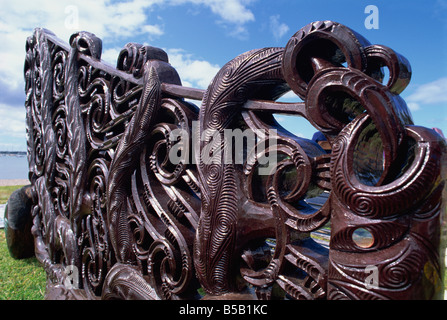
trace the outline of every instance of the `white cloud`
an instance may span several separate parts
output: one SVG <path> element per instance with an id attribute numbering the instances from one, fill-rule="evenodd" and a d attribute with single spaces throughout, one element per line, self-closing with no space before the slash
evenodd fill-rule
<path id="1" fill-rule="evenodd" d="M 444 77 L 429 83 L 421 85 L 410 95 L 405 99 L 410 110 L 415 111 L 419 110 L 421 107 L 421 105 L 428 104 L 447 103 L 447 77 Z"/>
<path id="2" fill-rule="evenodd" d="M 20 134 L 24 139 L 25 125 L 24 118 L 25 110 L 23 106 L 24 100 L 24 78 L 23 74 L 26 38 L 32 34 L 34 28 L 41 27 L 51 30 L 59 38 L 66 42 L 75 31 L 84 30 L 94 33 L 103 40 L 103 59 L 114 67 L 121 48 L 109 47 L 115 40 L 134 41 L 139 36 L 152 40 L 164 34 L 164 23 L 163 18 L 155 14 L 150 14 L 159 6 L 192 5 L 197 8 L 204 8 L 212 12 L 216 17 L 216 22 L 227 30 L 229 35 L 242 38 L 248 34 L 246 24 L 255 20 L 253 12 L 249 9 L 249 5 L 256 0 L 130 0 L 124 1 L 102 0 L 79 0 L 75 1 L 63 0 L 38 0 L 34 1 L 22 0 L 2 1 L 2 15 L 0 15 L 0 41 L 3 45 L 0 54 L 0 129 L 0 145 L 4 144 L 6 139 L 12 135 L 17 138 Z M 177 70 L 185 85 L 205 89 L 209 84 L 220 67 L 202 59 L 196 59 L 190 54 L 178 49 L 167 50 L 171 63 Z"/>
<path id="3" fill-rule="evenodd" d="M 142 27 L 142 30 L 147 33 L 155 36 L 160 36 L 164 34 L 164 32 L 160 26 L 158 25 L 146 25 Z"/>
<path id="4" fill-rule="evenodd" d="M 278 102 L 286 102 L 290 103 L 303 102 L 303 100 L 298 96 L 291 90 L 290 90 L 278 99 Z"/>
<path id="5" fill-rule="evenodd" d="M 0 17 L 1 22 L 11 27 L 11 33 L 15 30 L 31 30 L 37 26 L 48 28 L 57 34 L 60 38 L 67 39 L 74 31 L 83 30 L 87 30 L 94 33 L 102 39 L 129 36 L 136 33 L 140 34 L 146 32 L 150 34 L 154 29 L 144 27 L 154 25 L 147 22 L 148 18 L 146 11 L 154 5 L 161 2 L 161 0 L 134 0 L 123 2 L 113 2 L 109 0 L 98 0 L 94 1 L 84 0 L 78 0 L 75 5 L 67 1 L 37 1 L 15 0 L 17 1 L 6 2 L 2 4 L 2 9 L 7 13 Z M 159 35 L 159 30 L 156 29 L 155 35 Z"/>
<path id="6" fill-rule="evenodd" d="M 0 102 L 0 136 L 21 137 L 25 136 L 26 129 L 25 120 L 26 114 L 26 110 L 24 106 L 11 107 Z"/>
<path id="7" fill-rule="evenodd" d="M 183 85 L 202 89 L 206 89 L 216 74 L 220 69 L 219 65 L 212 64 L 209 62 L 204 60 L 194 59 L 192 55 L 188 53 L 181 49 L 169 49 L 167 51 L 169 58 L 170 64 L 176 69 L 180 76 Z"/>
<path id="8" fill-rule="evenodd" d="M 120 53 L 122 48 L 110 48 L 105 50 L 104 50 L 101 56 L 101 59 L 106 62 L 110 64 L 111 66 L 116 67 L 119 54 Z"/>
<path id="9" fill-rule="evenodd" d="M 75 5 L 67 1 L 38 1 L 16 0 L 2 3 L 2 10 L 4 14 L 0 15 L 0 43 L 5 44 L 0 53 L 0 79 L 8 79 L 8 85 L 12 90 L 16 90 L 18 86 L 23 86 L 23 66 L 25 54 L 25 46 L 26 38 L 31 35 L 35 27 L 43 27 L 52 31 L 60 38 L 67 42 L 71 34 L 80 30 L 86 30 L 95 34 L 102 39 L 106 41 L 110 39 L 123 38 L 130 36 L 143 35 L 149 38 L 162 35 L 164 30 L 160 25 L 148 23 L 148 17 L 145 11 L 162 0 L 133 0 L 122 3 L 117 3 L 106 0 L 98 0 L 94 1 L 82 0 L 77 1 Z"/>
<path id="10" fill-rule="evenodd" d="M 412 111 L 416 111 L 420 109 L 420 107 L 419 103 L 413 102 L 407 102 L 407 104 L 408 108 Z"/>
<path id="11" fill-rule="evenodd" d="M 274 36 L 276 40 L 278 40 L 284 36 L 289 30 L 289 28 L 286 24 L 282 23 L 280 23 L 280 15 L 272 15 L 274 16 L 270 16 L 270 30 L 271 32 Z"/>
<path id="12" fill-rule="evenodd" d="M 204 1 L 206 4 L 207 2 L 213 12 L 221 16 L 224 20 L 232 23 L 241 24 L 247 23 L 255 20 L 254 14 L 244 6 L 245 3 L 249 3 L 249 1 L 233 0 L 214 0 L 212 1 Z"/>
<path id="13" fill-rule="evenodd" d="M 229 34 L 237 37 L 247 33 L 244 24 L 254 20 L 254 14 L 246 7 L 254 0 L 133 0 L 122 2 L 107 0 L 79 0 L 75 2 L 61 0 L 55 1 L 40 1 L 16 0 L 2 3 L 2 10 L 4 14 L 0 15 L 0 43 L 5 44 L 0 53 L 0 79 L 7 79 L 10 86 L 15 89 L 24 82 L 22 72 L 25 53 L 24 49 L 26 38 L 31 35 L 35 27 L 43 27 L 53 31 L 59 38 L 67 42 L 72 33 L 80 30 L 84 30 L 94 33 L 106 43 L 110 40 L 130 38 L 134 39 L 138 35 L 150 39 L 164 35 L 164 29 L 160 22 L 161 18 L 158 16 L 151 22 L 149 12 L 157 6 L 192 4 L 210 9 L 229 30 Z"/>
<path id="14" fill-rule="evenodd" d="M 244 40 L 248 38 L 248 32 L 245 26 L 247 23 L 255 21 L 255 17 L 252 11 L 247 6 L 257 0 L 169 0 L 169 3 L 174 5 L 193 4 L 197 6 L 203 6 L 208 8 L 221 19 L 216 22 L 226 31 L 229 36 Z"/>
<path id="15" fill-rule="evenodd" d="M 183 86 L 206 89 L 214 77 L 220 69 L 220 66 L 211 63 L 205 60 L 196 58 L 191 54 L 182 49 L 162 49 L 167 52 L 170 64 L 176 69 L 182 81 Z M 101 59 L 115 67 L 119 53 L 121 52 L 121 48 L 112 48 L 104 50 Z"/>
<path id="16" fill-rule="evenodd" d="M 0 79 L 2 80 L 0 85 L 7 85 L 11 90 L 15 90 L 24 83 L 23 71 L 25 58 L 25 47 L 26 39 L 31 33 L 19 30 L 18 30 L 13 33 L 3 32 L 3 30 L 0 26 L 0 43 L 5 44 L 0 52 Z"/>
<path id="17" fill-rule="evenodd" d="M 286 120 L 286 118 L 282 116 L 276 115 L 275 116 L 275 120 L 280 123 L 283 122 L 287 121 Z"/>
<path id="18" fill-rule="evenodd" d="M 190 3 L 198 5 L 203 5 L 210 8 L 212 12 L 216 14 L 221 17 L 225 21 L 230 23 L 239 24 L 244 24 L 255 20 L 254 14 L 246 6 L 254 0 L 171 0 L 170 2 L 174 4 L 181 4 Z"/>

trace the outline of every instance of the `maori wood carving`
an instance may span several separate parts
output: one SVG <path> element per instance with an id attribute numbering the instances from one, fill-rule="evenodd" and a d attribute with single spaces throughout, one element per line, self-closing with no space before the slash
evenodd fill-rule
<path id="1" fill-rule="evenodd" d="M 249 51 L 228 62 L 217 74 L 206 91 L 183 87 L 179 76 L 162 49 L 128 43 L 119 54 L 116 68 L 101 61 L 101 40 L 87 32 L 75 33 L 67 45 L 46 29 L 37 29 L 27 40 L 25 65 L 28 159 L 33 192 L 33 235 L 35 239 L 35 254 L 48 273 L 47 297 L 75 299 L 239 299 L 433 299 L 442 297 L 445 241 L 442 231 L 445 218 L 442 196 L 444 185 L 445 141 L 433 130 L 414 125 L 405 102 L 399 95 L 410 82 L 411 66 L 405 58 L 386 46 L 374 45 L 347 27 L 331 21 L 321 21 L 309 24 L 297 32 L 283 48 L 267 48 Z M 294 136 L 276 123 L 274 115 L 281 113 L 303 117 L 325 136 L 331 149 L 326 151 L 314 141 Z M 303 101 L 296 103 L 276 102 L 290 89 Z M 255 133 L 255 138 L 237 145 L 235 133 Z M 314 233 L 330 229 L 330 239 L 325 246 Z M 384 83 L 383 67 L 389 69 L 389 79 Z"/>

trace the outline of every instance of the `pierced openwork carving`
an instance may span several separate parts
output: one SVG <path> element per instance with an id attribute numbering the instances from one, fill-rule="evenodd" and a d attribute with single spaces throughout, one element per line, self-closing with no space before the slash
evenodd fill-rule
<path id="1" fill-rule="evenodd" d="M 120 52 L 116 69 L 101 61 L 101 40 L 87 32 L 74 33 L 67 46 L 48 30 L 38 29 L 27 39 L 25 68 L 28 152 L 30 178 L 34 189 L 33 228 L 36 255 L 48 274 L 48 296 L 82 299 L 191 299 L 232 297 L 270 299 L 431 299 L 443 296 L 442 281 L 445 244 L 441 244 L 443 218 L 442 194 L 445 182 L 442 170 L 445 159 L 445 141 L 432 130 L 414 125 L 405 102 L 399 95 L 410 82 L 411 67 L 405 58 L 386 46 L 372 44 L 351 29 L 332 21 L 320 21 L 309 24 L 297 32 L 283 48 L 267 48 L 249 51 L 228 62 L 218 73 L 206 91 L 183 87 L 179 76 L 162 49 L 130 43 Z M 324 150 L 314 141 L 294 136 L 279 125 L 273 116 L 279 113 L 292 114 L 306 119 L 327 138 L 331 150 Z M 290 89 L 304 102 L 282 103 L 276 101 Z M 330 229 L 330 238 L 326 245 L 317 240 L 313 233 Z M 384 82 L 383 68 L 389 68 L 389 79 Z M 375 272 L 376 283 L 369 282 L 371 272 Z M 199 109 L 191 100 L 202 101 Z"/>

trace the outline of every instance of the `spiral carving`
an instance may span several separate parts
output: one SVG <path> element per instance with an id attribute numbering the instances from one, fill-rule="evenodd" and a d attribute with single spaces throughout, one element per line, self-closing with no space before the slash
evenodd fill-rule
<path id="1" fill-rule="evenodd" d="M 362 216 L 373 218 L 378 218 L 387 217 L 398 214 L 410 208 L 426 196 L 421 190 L 427 190 L 426 186 L 434 184 L 433 178 L 438 174 L 434 169 L 439 160 L 433 157 L 432 151 L 435 149 L 426 146 L 425 139 L 421 135 L 416 133 L 419 129 L 415 127 L 407 130 L 411 137 L 416 140 L 419 147 L 419 151 L 418 155 L 413 161 L 407 171 L 407 175 L 399 178 L 393 183 L 387 185 L 374 187 L 364 186 L 360 186 L 352 171 L 352 167 L 348 166 L 347 154 L 349 153 L 349 145 L 346 139 L 340 139 L 337 143 L 341 146 L 338 153 L 334 153 L 333 176 L 334 186 L 334 190 L 352 210 Z M 359 134 L 360 129 L 367 117 L 362 117 L 352 122 L 357 125 L 355 130 L 349 133 L 355 137 Z M 346 129 L 341 135 L 348 134 Z M 427 159 L 431 159 L 430 161 L 426 162 Z"/>
<path id="2" fill-rule="evenodd" d="M 276 48 L 249 51 L 227 63 L 216 76 L 205 94 L 203 105 L 200 114 L 200 135 L 207 134 L 206 138 L 200 145 L 200 161 L 198 166 L 201 183 L 204 188 L 204 196 L 195 245 L 195 263 L 199 278 L 203 286 L 209 293 L 218 294 L 229 292 L 235 283 L 229 283 L 228 274 L 235 271 L 230 271 L 230 260 L 233 253 L 236 239 L 236 229 L 238 201 L 238 191 L 235 168 L 233 164 L 224 164 L 224 153 L 226 142 L 223 135 L 235 112 L 254 93 L 250 82 L 263 85 L 261 81 L 265 81 L 266 92 L 275 92 L 283 83 L 280 77 L 280 68 L 282 49 Z M 203 149 L 211 153 L 206 156 L 212 157 L 215 153 L 219 154 L 214 164 L 208 164 L 203 157 Z M 214 142 L 211 146 L 207 145 L 211 140 L 213 134 L 220 138 L 220 145 Z"/>
<path id="3" fill-rule="evenodd" d="M 100 296 L 105 278 L 109 270 L 108 261 L 110 258 L 110 247 L 106 216 L 106 192 L 108 172 L 108 164 L 106 160 L 98 158 L 94 160 L 88 171 L 89 181 L 88 191 L 90 196 L 91 214 L 84 216 L 81 225 L 81 231 L 83 235 L 82 242 L 82 273 L 83 285 L 85 289 L 89 294 L 92 299 Z"/>
<path id="4" fill-rule="evenodd" d="M 53 63 L 52 61 L 53 67 L 53 91 L 54 99 L 57 100 L 63 98 L 63 94 L 65 83 L 65 66 L 67 54 L 65 51 L 61 50 L 54 54 Z"/>
<path id="5" fill-rule="evenodd" d="M 166 53 L 161 49 L 149 46 L 145 46 L 135 43 L 128 43 L 122 50 L 118 56 L 117 65 L 117 69 L 121 70 L 134 75 L 136 78 L 140 78 L 143 74 L 143 67 L 147 60 L 157 60 L 161 61 L 168 62 L 168 57 Z"/>
<path id="6" fill-rule="evenodd" d="M 181 159 L 174 165 L 171 164 L 170 157 L 172 154 L 172 148 L 175 144 L 170 139 L 172 132 L 178 128 L 174 125 L 162 124 L 156 126 L 151 133 L 152 140 L 156 140 L 157 136 L 162 136 L 157 142 L 154 142 L 154 146 L 150 158 L 150 165 L 159 180 L 166 185 L 172 185 L 178 181 L 184 173 L 186 167 L 187 159 Z M 190 141 L 183 141 L 182 143 L 186 145 Z"/>
<path id="7" fill-rule="evenodd" d="M 128 43 L 119 54 L 116 69 L 101 62 L 102 41 L 89 32 L 73 33 L 68 46 L 47 30 L 37 29 L 26 41 L 25 76 L 27 139 L 30 180 L 33 185 L 33 232 L 37 257 L 48 273 L 48 290 L 71 297 L 94 299 L 193 299 L 237 296 L 264 299 L 398 299 L 439 297 L 442 292 L 442 268 L 439 237 L 444 210 L 441 199 L 445 185 L 443 170 L 446 142 L 432 130 L 414 125 L 405 101 L 399 96 L 408 85 L 411 77 L 411 66 L 403 56 L 386 46 L 372 44 L 350 28 L 331 21 L 317 21 L 306 26 L 293 35 L 284 48 L 267 48 L 248 51 L 227 63 L 216 75 L 206 91 L 181 86 L 180 78 L 162 49 Z M 278 112 L 303 117 L 325 136 L 324 143 L 297 137 L 280 126 L 275 117 Z M 79 288 L 67 288 L 67 267 L 79 269 Z M 280 103 L 275 100 L 291 90 L 304 101 L 297 103 Z M 187 101 L 203 98 L 201 109 Z M 384 82 L 384 67 L 389 69 L 389 80 Z M 233 144 L 239 134 L 244 143 Z"/>

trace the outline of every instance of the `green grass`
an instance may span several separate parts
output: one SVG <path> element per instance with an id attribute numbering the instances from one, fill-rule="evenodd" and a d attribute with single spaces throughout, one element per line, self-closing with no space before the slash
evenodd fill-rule
<path id="1" fill-rule="evenodd" d="M 20 185 L 18 186 L 1 186 L 0 189 L 0 204 L 6 204 L 7 201 L 12 192 L 24 186 Z"/>
<path id="2" fill-rule="evenodd" d="M 6 242 L 4 229 L 0 229 L 0 300 L 41 300 L 44 298 L 46 281 L 46 276 L 44 270 L 39 263 L 36 258 L 32 258 L 17 260 L 10 257 Z M 11 192 L 23 186 L 2 186 L 0 189 L 0 204 L 5 204 Z M 447 269 L 445 269 L 444 286 L 447 291 Z"/>
<path id="3" fill-rule="evenodd" d="M 35 257 L 26 259 L 18 260 L 13 259 L 10 255 L 7 246 L 4 229 L 0 229 L 0 300 L 40 300 L 44 299 L 46 280 L 45 272 L 38 261 Z M 0 204 L 6 203 L 11 193 L 22 186 L 0 186 Z"/>
<path id="4" fill-rule="evenodd" d="M 40 300 L 44 299 L 46 280 L 45 272 L 35 257 L 26 259 L 18 260 L 11 258 L 7 247 L 4 229 L 0 229 L 0 300 Z"/>

